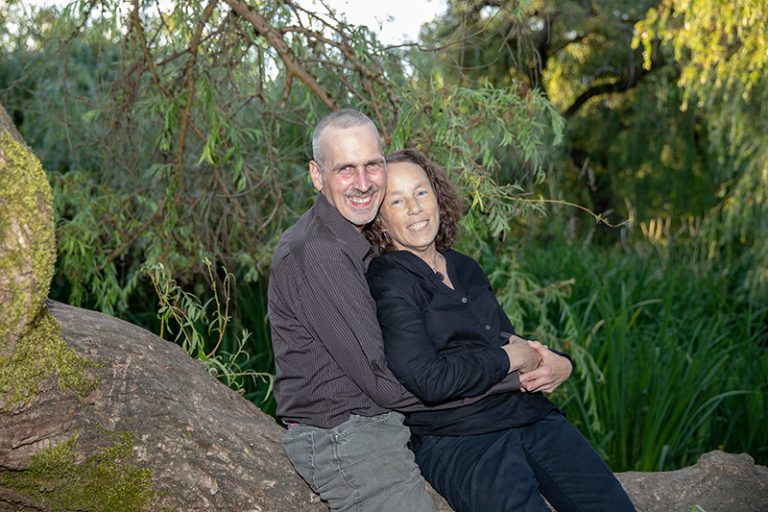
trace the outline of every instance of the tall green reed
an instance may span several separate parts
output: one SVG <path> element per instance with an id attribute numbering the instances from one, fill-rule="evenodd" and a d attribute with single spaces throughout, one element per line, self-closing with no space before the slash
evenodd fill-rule
<path id="1" fill-rule="evenodd" d="M 715 267 L 696 265 L 681 248 L 626 250 L 594 247 L 587 248 L 556 241 L 556 245 L 545 248 L 529 244 L 520 248 L 520 268 L 542 284 L 574 280 L 569 299 L 550 302 L 547 317 L 555 333 L 571 333 L 570 349 L 588 355 L 576 361 L 576 372 L 554 399 L 615 470 L 666 470 L 693 463 L 701 453 L 717 448 L 738 452 L 745 451 L 764 463 L 768 458 L 768 429 L 764 428 L 768 387 L 768 352 L 765 329 L 768 322 L 768 305 L 751 303 L 738 293 L 738 280 Z M 527 310 L 524 324 L 540 325 L 539 314 Z"/>

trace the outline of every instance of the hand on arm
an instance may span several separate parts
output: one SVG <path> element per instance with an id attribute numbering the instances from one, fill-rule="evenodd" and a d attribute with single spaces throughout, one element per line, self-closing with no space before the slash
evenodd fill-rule
<path id="1" fill-rule="evenodd" d="M 528 341 L 527 343 L 531 348 L 539 353 L 541 357 L 541 363 L 539 367 L 531 371 L 525 373 L 521 373 L 520 382 L 522 390 L 530 392 L 542 392 L 551 393 L 563 382 L 569 378 L 573 369 L 572 364 L 569 359 L 550 350 L 545 346 L 535 341 Z"/>
<path id="2" fill-rule="evenodd" d="M 407 280 L 384 279 L 378 276 L 372 280 L 372 290 L 376 300 L 381 329 L 385 344 L 388 364 L 405 386 L 426 403 L 436 404 L 459 398 L 479 396 L 487 392 L 509 373 L 508 355 L 497 347 L 468 339 L 465 343 L 456 343 L 452 350 L 445 350 L 440 343 L 432 339 L 427 327 L 423 305 L 417 300 L 418 294 L 410 289 Z M 527 347 L 522 347 L 529 352 L 538 353 Z"/>
<path id="3" fill-rule="evenodd" d="M 501 347 L 507 354 L 510 365 L 509 372 L 518 371 L 522 374 L 529 372 L 537 368 L 542 361 L 542 356 L 539 351 L 533 347 L 525 340 L 515 335 L 511 335 L 509 343 Z"/>

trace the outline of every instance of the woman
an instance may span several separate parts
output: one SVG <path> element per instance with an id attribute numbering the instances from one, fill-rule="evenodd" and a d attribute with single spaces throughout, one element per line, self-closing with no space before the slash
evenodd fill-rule
<path id="1" fill-rule="evenodd" d="M 513 327 L 493 295 L 486 275 L 475 261 L 450 249 L 456 235 L 461 204 L 440 168 L 416 150 L 405 150 L 386 157 L 388 168 L 387 192 L 376 220 L 366 229 L 369 240 L 385 253 L 373 261 L 366 276 L 376 303 L 389 366 L 406 387 L 429 405 L 455 398 L 481 395 L 510 372 L 519 371 L 521 391 L 489 396 L 459 408 L 410 413 L 406 421 L 412 432 L 412 447 L 424 476 L 458 512 L 548 511 L 541 494 L 559 511 L 630 511 L 635 510 L 615 477 L 589 444 L 540 391 L 551 392 L 571 374 L 571 363 L 566 357 L 534 342 L 525 341 L 513 335 Z"/>

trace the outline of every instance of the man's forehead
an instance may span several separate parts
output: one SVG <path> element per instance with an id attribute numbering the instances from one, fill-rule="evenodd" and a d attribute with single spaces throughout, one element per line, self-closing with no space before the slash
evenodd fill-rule
<path id="1" fill-rule="evenodd" d="M 372 125 L 367 123 L 346 127 L 328 126 L 323 132 L 321 138 L 322 142 L 328 143 L 332 143 L 355 137 L 370 137 L 378 142 L 378 134 L 376 130 Z"/>
<path id="2" fill-rule="evenodd" d="M 346 128 L 330 128 L 324 132 L 320 142 L 327 157 L 333 156 L 347 160 L 349 158 L 368 160 L 374 157 L 383 157 L 379 138 L 375 129 L 368 125 L 362 125 Z M 359 153 L 364 150 L 367 154 Z M 375 150 L 375 155 L 371 153 Z"/>

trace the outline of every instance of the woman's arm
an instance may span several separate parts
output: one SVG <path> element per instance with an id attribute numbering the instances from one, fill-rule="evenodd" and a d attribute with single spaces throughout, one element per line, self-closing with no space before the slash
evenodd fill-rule
<path id="1" fill-rule="evenodd" d="M 432 342 L 426 327 L 424 315 L 413 294 L 401 288 L 401 280 L 392 281 L 391 276 L 388 280 L 379 279 L 371 285 L 372 293 L 377 305 L 377 313 L 383 336 L 387 361 L 393 372 L 413 394 L 429 404 L 439 403 L 454 398 L 481 395 L 506 376 L 510 369 L 509 358 L 506 351 L 500 347 L 488 347 L 443 354 L 438 352 Z"/>

